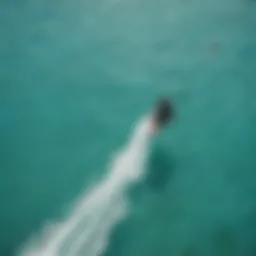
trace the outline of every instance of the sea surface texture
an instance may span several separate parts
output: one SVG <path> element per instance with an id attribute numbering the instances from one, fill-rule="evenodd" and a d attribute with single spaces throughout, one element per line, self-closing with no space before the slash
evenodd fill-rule
<path id="1" fill-rule="evenodd" d="M 0 171 L 0 256 L 256 256 L 256 1 L 250 0 L 0 0 L 0 142 L 1 148 Z M 156 137 L 151 137 L 148 116 L 156 101 L 163 96 L 172 100 L 175 107 L 175 119 Z"/>

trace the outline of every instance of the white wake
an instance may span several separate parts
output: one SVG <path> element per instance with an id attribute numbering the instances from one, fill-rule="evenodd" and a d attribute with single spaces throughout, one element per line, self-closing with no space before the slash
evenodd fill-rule
<path id="1" fill-rule="evenodd" d="M 36 238 L 25 246 L 20 255 L 27 256 L 73 256 L 77 255 L 98 256 L 105 250 L 108 242 L 109 233 L 115 224 L 125 216 L 126 189 L 134 182 L 138 180 L 142 176 L 148 154 L 150 140 L 152 133 L 152 124 L 149 117 L 142 119 L 137 125 L 127 145 L 118 154 L 114 159 L 105 178 L 101 181 L 78 200 L 73 210 L 63 222 L 46 226 L 45 230 L 42 234 L 40 239 Z"/>

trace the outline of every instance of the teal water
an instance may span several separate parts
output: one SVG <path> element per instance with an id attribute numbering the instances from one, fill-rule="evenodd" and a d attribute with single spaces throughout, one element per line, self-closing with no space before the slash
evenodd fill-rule
<path id="1" fill-rule="evenodd" d="M 110 0 L 106 1 L 78 0 L 71 1 L 45 0 L 2 1 L 0 3 L 0 82 L 1 168 L 0 189 L 1 209 L 0 213 L 1 241 L 0 251 L 2 256 L 17 255 L 20 247 L 27 243 L 32 234 L 38 234 L 49 221 L 57 221 L 69 214 L 70 204 L 83 194 L 106 173 L 112 155 L 125 145 L 135 122 L 150 109 L 159 96 L 164 95 L 173 99 L 177 112 L 175 122 L 154 141 L 144 178 L 129 189 L 129 208 L 126 218 L 112 227 L 104 256 L 149 255 L 195 256 L 228 255 L 256 256 L 256 208 L 255 204 L 256 196 L 256 137 L 255 133 L 256 115 L 256 2 L 247 0 L 188 0 L 178 1 Z"/>

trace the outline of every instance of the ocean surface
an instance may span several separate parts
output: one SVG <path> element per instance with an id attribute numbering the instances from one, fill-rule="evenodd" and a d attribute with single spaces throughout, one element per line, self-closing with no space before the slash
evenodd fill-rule
<path id="1" fill-rule="evenodd" d="M 62 0 L 0 0 L 0 139 L 1 143 L 0 180 L 0 256 L 6 256 L 168 256 L 256 256 L 256 1 L 250 0 Z M 163 96 L 172 99 L 176 110 L 175 120 L 156 137 L 148 136 L 147 116 L 157 100 Z"/>

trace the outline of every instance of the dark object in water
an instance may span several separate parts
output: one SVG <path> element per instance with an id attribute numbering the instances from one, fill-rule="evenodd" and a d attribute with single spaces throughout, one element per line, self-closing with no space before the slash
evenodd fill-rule
<path id="1" fill-rule="evenodd" d="M 165 125 L 173 119 L 174 114 L 174 110 L 172 105 L 170 101 L 167 99 L 161 99 L 157 104 L 156 109 L 154 114 L 154 118 L 158 126 L 163 127 L 161 126 Z"/>

